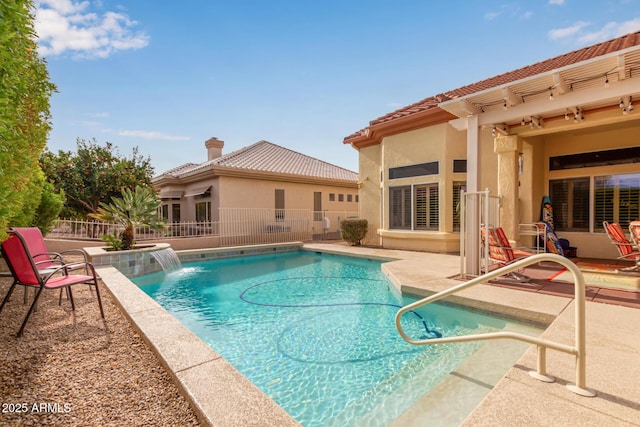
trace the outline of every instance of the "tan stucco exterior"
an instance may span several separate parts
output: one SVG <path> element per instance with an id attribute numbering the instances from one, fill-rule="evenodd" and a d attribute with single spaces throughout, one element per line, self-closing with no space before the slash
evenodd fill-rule
<path id="1" fill-rule="evenodd" d="M 265 160 L 261 158 L 253 161 L 250 149 L 244 154 L 242 167 L 233 166 L 236 156 L 228 162 L 215 160 L 221 158 L 223 142 L 214 137 L 205 142 L 208 162 L 198 165 L 187 165 L 154 178 L 154 184 L 162 201 L 163 214 L 168 222 L 217 222 L 224 218 L 228 222 L 235 215 L 229 210 L 238 209 L 255 210 L 244 218 L 255 218 L 260 215 L 270 215 L 258 210 L 278 210 L 315 212 L 312 216 L 314 233 L 328 230 L 337 232 L 341 218 L 358 216 L 359 200 L 357 174 L 347 171 L 346 176 L 352 175 L 352 179 L 333 179 L 329 177 L 313 176 L 311 167 L 306 170 L 302 167 L 299 174 L 283 173 L 272 170 L 274 165 L 288 163 L 289 159 L 275 159 L 263 169 L 259 167 Z M 315 165 L 316 160 L 277 146 L 278 153 L 284 156 L 293 154 L 292 160 L 302 164 Z M 209 216 L 207 220 L 202 219 L 203 205 Z M 324 164 L 323 168 L 337 168 L 332 165 Z M 200 218 L 198 218 L 197 204 L 200 204 Z M 283 214 L 271 212 L 273 218 Z M 293 212 L 286 217 L 292 219 Z M 232 221 L 244 222 L 237 218 Z"/>
<path id="2" fill-rule="evenodd" d="M 360 194 L 361 205 L 360 216 L 369 220 L 369 231 L 365 243 L 402 249 L 441 252 L 457 252 L 459 247 L 459 235 L 453 232 L 453 195 L 452 182 L 465 180 L 465 173 L 453 173 L 453 159 L 466 159 L 466 153 L 464 135 L 444 123 L 383 138 L 381 144 L 360 148 L 359 172 L 361 181 Z M 440 202 L 439 213 L 442 225 L 438 231 L 422 231 L 398 230 L 391 227 L 388 213 L 389 189 L 393 187 L 434 183 L 439 185 Z M 389 168 L 438 161 L 439 173 L 435 175 L 389 179 Z"/>
<path id="3" fill-rule="evenodd" d="M 453 159 L 466 159 L 466 132 L 458 131 L 446 122 L 419 129 L 384 137 L 379 144 L 359 148 L 360 179 L 367 178 L 360 186 L 361 216 L 369 220 L 370 230 L 365 243 L 392 248 L 441 252 L 457 252 L 459 248 L 459 233 L 453 230 L 452 182 L 466 180 L 466 173 L 452 173 Z M 588 122 L 577 123 L 565 121 L 562 117 L 547 122 L 543 128 L 512 126 L 508 136 L 498 134 L 494 136 L 490 129 L 481 129 L 479 133 L 480 157 L 480 188 L 501 196 L 500 223 L 515 245 L 531 246 L 532 236 L 518 236 L 519 225 L 538 221 L 542 197 L 548 194 L 549 179 L 639 173 L 640 167 L 635 163 L 553 171 L 549 171 L 549 159 L 555 156 L 639 146 L 640 142 L 640 117 L 631 114 L 623 116 L 614 108 L 594 112 L 588 115 Z M 393 230 L 389 223 L 389 188 L 395 186 L 438 182 L 440 188 L 440 231 Z M 563 231 L 558 235 L 569 240 L 572 246 L 579 247 L 579 256 L 614 259 L 619 255 L 606 236 L 596 225 L 588 232 Z M 440 174 L 388 180 L 389 168 L 431 161 L 440 161 Z"/>

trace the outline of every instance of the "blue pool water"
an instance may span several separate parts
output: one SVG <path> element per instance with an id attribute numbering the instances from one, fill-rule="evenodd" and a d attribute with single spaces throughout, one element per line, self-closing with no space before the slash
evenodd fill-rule
<path id="1" fill-rule="evenodd" d="M 391 422 L 462 363 L 483 344 L 469 343 L 414 347 L 403 341 L 395 330 L 394 317 L 399 307 L 415 300 L 399 295 L 381 271 L 379 262 L 301 251 L 292 253 L 268 255 L 184 264 L 183 270 L 167 275 L 161 273 L 132 279 L 147 293 L 280 405 L 304 426 L 346 426 L 360 424 L 385 426 Z M 452 336 L 503 330 L 508 322 L 499 319 L 455 308 L 431 304 L 428 308 L 403 316 L 404 328 L 414 337 Z"/>

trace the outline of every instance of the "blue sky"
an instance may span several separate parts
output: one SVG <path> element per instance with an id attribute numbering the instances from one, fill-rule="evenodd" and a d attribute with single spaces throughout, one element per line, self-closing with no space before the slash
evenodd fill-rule
<path id="1" fill-rule="evenodd" d="M 142 155 L 151 157 L 156 174 L 187 162 L 206 161 L 205 140 L 213 136 L 225 141 L 224 154 L 263 139 L 357 172 L 357 151 L 342 143 L 344 137 L 366 126 L 370 120 L 424 98 L 621 35 L 640 30 L 640 0 L 561 0 L 513 1 L 341 0 L 310 1 L 304 0 L 188 0 L 183 2 L 148 0 L 40 0 L 35 15 L 41 55 L 47 59 L 50 78 L 59 88 L 50 101 L 54 124 L 47 147 L 52 151 L 75 150 L 77 137 L 113 143 L 124 156 L 136 145 Z"/>

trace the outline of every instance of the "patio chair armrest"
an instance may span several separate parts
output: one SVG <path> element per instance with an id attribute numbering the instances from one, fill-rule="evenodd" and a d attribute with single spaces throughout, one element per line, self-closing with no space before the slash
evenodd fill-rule
<path id="1" fill-rule="evenodd" d="M 60 272 L 61 272 L 65 275 L 68 275 L 69 270 L 72 270 L 84 267 L 87 271 L 87 275 L 92 275 L 94 279 L 97 279 L 97 275 L 94 266 L 88 262 L 80 261 L 66 264 L 62 264 L 58 267 L 54 268 L 43 277 L 44 282 L 48 281 L 52 276 Z"/>
<path id="2" fill-rule="evenodd" d="M 64 256 L 64 255 L 71 254 L 75 254 L 80 255 L 83 257 L 84 261 L 87 261 L 87 256 L 86 252 L 80 249 L 69 249 L 71 250 L 66 250 L 59 253 L 60 254 Z"/>
<path id="3" fill-rule="evenodd" d="M 63 258 L 61 254 L 57 252 L 43 252 L 45 253 L 40 253 L 32 255 L 33 259 L 46 256 L 49 258 L 47 261 L 59 260 L 63 260 Z"/>

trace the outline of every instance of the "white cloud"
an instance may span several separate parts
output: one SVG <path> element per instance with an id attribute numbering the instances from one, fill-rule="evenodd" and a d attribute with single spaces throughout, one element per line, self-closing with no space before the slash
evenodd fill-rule
<path id="1" fill-rule="evenodd" d="M 135 31 L 134 27 L 139 23 L 130 19 L 126 14 L 108 11 L 102 14 L 89 11 L 91 5 L 89 1 L 76 2 L 72 0 L 41 0 L 35 15 L 35 27 L 38 38 L 39 52 L 45 56 L 53 56 L 71 53 L 74 58 L 105 58 L 118 50 L 137 49 L 147 46 L 149 42 L 149 36 L 141 31 Z"/>
<path id="2" fill-rule="evenodd" d="M 614 22 L 610 22 L 606 24 L 599 30 L 582 34 L 578 38 L 578 42 L 582 44 L 588 44 L 595 43 L 618 37 L 630 33 L 640 30 L 640 17 L 620 23 Z"/>
<path id="3" fill-rule="evenodd" d="M 534 14 L 534 13 L 530 11 L 525 11 L 527 12 L 522 13 L 520 17 L 520 19 L 525 20 L 527 20 L 531 18 Z"/>
<path id="4" fill-rule="evenodd" d="M 491 21 L 495 19 L 501 15 L 503 13 L 501 12 L 486 12 L 484 15 L 484 19 L 487 21 Z"/>
<path id="5" fill-rule="evenodd" d="M 170 135 L 155 131 L 131 130 L 120 130 L 116 133 L 121 136 L 137 137 L 138 138 L 153 140 L 153 139 L 158 140 L 183 141 L 190 140 L 190 137 L 184 136 L 174 135 Z"/>
<path id="6" fill-rule="evenodd" d="M 548 4 L 549 3 L 551 5 L 557 5 L 561 6 L 565 4 L 565 0 L 549 0 Z"/>
<path id="7" fill-rule="evenodd" d="M 574 38 L 577 43 L 583 45 L 591 44 L 600 42 L 615 38 L 626 34 L 636 32 L 640 30 L 640 17 L 620 23 L 614 21 L 606 23 L 599 29 L 588 31 L 584 31 L 587 27 L 591 27 L 590 23 L 582 21 L 577 22 L 571 26 L 552 30 L 548 32 L 549 39 L 554 40 L 570 38 Z"/>
<path id="8" fill-rule="evenodd" d="M 589 25 L 589 23 L 584 21 L 578 21 L 571 26 L 563 28 L 555 29 L 549 31 L 548 34 L 549 39 L 554 40 L 569 37 L 575 35 L 583 28 Z"/>

